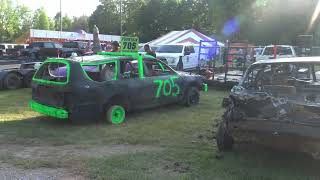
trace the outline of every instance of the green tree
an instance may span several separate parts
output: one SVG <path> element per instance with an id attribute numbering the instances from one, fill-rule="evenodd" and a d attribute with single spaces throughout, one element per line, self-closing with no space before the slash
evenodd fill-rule
<path id="1" fill-rule="evenodd" d="M 117 0 L 101 0 L 102 4 L 97 7 L 97 8 L 90 17 L 89 20 L 89 27 L 91 31 L 94 25 L 96 24 L 100 31 L 100 33 L 110 34 L 114 34 L 119 35 L 120 33 L 120 21 L 119 4 Z"/>
<path id="2" fill-rule="evenodd" d="M 23 33 L 27 32 L 30 27 L 32 23 L 31 17 L 31 13 L 27 7 L 18 5 L 17 6 L 13 6 L 13 4 L 11 0 L 0 0 L 0 42 L 12 42 Z"/>
<path id="3" fill-rule="evenodd" d="M 72 31 L 76 31 L 80 29 L 85 31 L 88 32 L 89 30 L 89 17 L 87 16 L 81 16 L 79 17 L 73 17 L 72 23 L 71 25 L 71 29 Z"/>
<path id="4" fill-rule="evenodd" d="M 62 30 L 65 31 L 72 31 L 72 21 L 69 17 L 65 15 L 65 16 L 62 17 Z"/>
<path id="5" fill-rule="evenodd" d="M 33 28 L 38 29 L 49 30 L 50 28 L 50 22 L 49 18 L 46 13 L 43 7 L 42 7 L 38 9 L 37 9 L 34 15 L 33 20 L 34 18 L 33 23 Z"/>
<path id="6" fill-rule="evenodd" d="M 57 31 L 61 30 L 60 29 L 60 12 L 56 13 L 56 14 L 53 19 L 54 23 L 54 29 Z"/>

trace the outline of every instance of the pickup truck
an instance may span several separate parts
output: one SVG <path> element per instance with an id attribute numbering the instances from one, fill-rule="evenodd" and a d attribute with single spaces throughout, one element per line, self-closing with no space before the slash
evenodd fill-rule
<path id="1" fill-rule="evenodd" d="M 63 45 L 59 43 L 53 42 L 47 41 L 49 42 L 35 42 L 31 43 L 29 47 L 24 53 L 25 54 L 33 59 L 42 60 L 44 60 L 48 58 L 49 57 L 69 57 L 74 52 L 78 54 L 82 54 L 82 45 L 80 49 L 80 46 L 78 42 L 74 43 L 77 45 L 75 46 L 70 46 L 73 44 L 69 44 L 72 42 L 65 43 L 63 47 Z"/>
<path id="2" fill-rule="evenodd" d="M 257 61 L 262 60 L 274 59 L 285 58 L 290 58 L 295 57 L 297 56 L 295 50 L 293 46 L 285 45 L 276 45 L 276 49 L 274 45 L 268 45 L 263 48 L 261 55 L 257 55 L 256 58 Z"/>

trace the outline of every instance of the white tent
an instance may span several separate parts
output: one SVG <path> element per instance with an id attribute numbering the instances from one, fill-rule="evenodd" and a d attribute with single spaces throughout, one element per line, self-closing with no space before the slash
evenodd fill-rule
<path id="1" fill-rule="evenodd" d="M 42 30 L 34 29 L 30 29 L 30 38 L 35 39 L 39 38 L 52 39 L 60 39 L 60 32 L 58 31 Z M 68 40 L 73 40 L 92 41 L 93 39 L 93 34 L 82 32 L 81 33 L 77 32 L 68 32 L 62 31 L 61 34 L 61 39 Z M 120 40 L 120 36 L 110 35 L 106 35 L 100 34 L 99 37 L 100 41 L 118 41 Z"/>
<path id="2" fill-rule="evenodd" d="M 220 53 L 220 47 L 224 47 L 224 44 L 220 42 L 193 29 L 188 29 L 190 30 L 176 31 L 172 31 L 154 40 L 147 43 L 151 46 L 156 46 L 172 44 L 184 44 L 193 45 L 196 53 L 199 54 L 199 59 L 212 59 L 212 58 Z M 200 41 L 204 41 L 201 46 L 201 51 L 199 47 L 199 45 L 200 47 Z"/>
<path id="3" fill-rule="evenodd" d="M 170 44 L 185 43 L 192 44 L 198 46 L 199 46 L 201 40 L 204 41 L 216 41 L 216 40 L 197 31 L 193 29 L 188 29 L 190 30 L 176 31 L 172 31 L 154 40 L 147 43 L 148 44 L 152 46 L 157 46 L 166 44 Z M 222 46 L 224 46 L 224 44 L 220 42 L 217 41 L 217 45 L 221 47 Z"/>

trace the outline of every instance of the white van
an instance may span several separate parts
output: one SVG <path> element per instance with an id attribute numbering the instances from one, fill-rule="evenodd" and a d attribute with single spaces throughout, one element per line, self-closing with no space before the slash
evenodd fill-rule
<path id="1" fill-rule="evenodd" d="M 182 58 L 182 66 L 184 70 L 187 69 L 193 69 L 197 67 L 198 65 L 198 52 L 199 46 L 196 46 L 188 44 L 167 44 L 165 45 L 161 45 L 157 48 L 156 52 L 157 58 L 163 60 L 165 59 L 169 66 L 170 66 L 176 69 L 178 65 L 179 59 Z"/>
<path id="2" fill-rule="evenodd" d="M 0 55 L 8 55 L 9 51 L 8 53 L 8 50 L 19 49 L 23 49 L 27 48 L 28 44 L 20 44 L 4 43 L 0 43 L 0 51 L 1 51 Z"/>
<path id="3" fill-rule="evenodd" d="M 276 59 L 281 58 L 289 58 L 296 57 L 296 53 L 293 47 L 294 46 L 284 45 L 276 45 Z M 262 60 L 274 59 L 274 45 L 268 45 L 263 48 L 261 55 L 256 56 L 256 59 L 257 61 Z"/>

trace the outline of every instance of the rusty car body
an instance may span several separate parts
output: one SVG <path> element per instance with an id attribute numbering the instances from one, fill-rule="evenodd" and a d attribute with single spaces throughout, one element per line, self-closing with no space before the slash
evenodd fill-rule
<path id="1" fill-rule="evenodd" d="M 244 77 L 237 86 L 234 86 L 228 98 L 224 100 L 223 104 L 226 110 L 223 116 L 223 120 L 219 125 L 218 131 L 216 137 L 218 148 L 222 151 L 232 149 L 234 142 L 252 142 L 278 148 L 283 148 L 296 151 L 309 153 L 315 157 L 319 157 L 320 147 L 320 57 L 300 57 L 298 58 L 289 58 L 259 61 L 253 64 L 247 69 Z"/>

